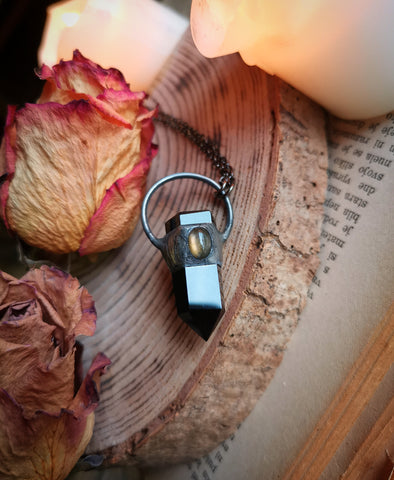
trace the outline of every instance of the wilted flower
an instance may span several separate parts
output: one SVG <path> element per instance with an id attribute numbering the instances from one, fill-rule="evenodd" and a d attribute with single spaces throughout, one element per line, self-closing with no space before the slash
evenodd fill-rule
<path id="1" fill-rule="evenodd" d="M 83 255 L 105 251 L 120 246 L 131 234 L 138 220 L 146 179 L 156 148 L 151 142 L 154 131 L 152 118 L 156 113 L 143 107 L 145 92 L 132 92 L 119 71 L 115 69 L 104 69 L 75 51 L 72 61 L 62 61 L 51 69 L 44 65 L 37 75 L 46 82 L 37 104 L 27 104 L 18 110 L 14 107 L 9 107 L 4 136 L 0 152 L 0 213 L 7 227 L 30 245 L 55 253 L 66 253 L 76 251 Z"/>
<path id="2" fill-rule="evenodd" d="M 110 362 L 103 354 L 97 354 L 82 384 L 78 374 L 80 366 L 76 358 L 76 347 L 75 338 L 79 335 L 93 335 L 95 328 L 96 315 L 93 300 L 85 288 L 80 287 L 78 280 L 55 268 L 44 267 L 30 271 L 20 281 L 0 271 L 0 479 L 44 479 L 59 480 L 66 477 L 84 450 L 91 436 L 94 422 L 94 410 L 97 406 L 99 377 Z"/>

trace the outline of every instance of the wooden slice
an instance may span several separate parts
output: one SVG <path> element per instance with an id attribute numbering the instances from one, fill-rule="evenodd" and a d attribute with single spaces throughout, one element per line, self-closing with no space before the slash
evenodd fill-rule
<path id="1" fill-rule="evenodd" d="M 207 343 L 177 317 L 170 274 L 159 252 L 150 243 L 139 225 L 126 245 L 109 256 L 83 279 L 96 301 L 98 313 L 97 334 L 85 342 L 85 357 L 87 362 L 100 350 L 112 359 L 112 367 L 103 378 L 100 405 L 97 411 L 94 435 L 87 451 L 105 455 L 107 464 L 135 463 L 152 465 L 185 461 L 208 452 L 229 435 L 250 411 L 272 377 L 282 358 L 285 347 L 297 324 L 299 314 L 305 303 L 308 287 L 317 268 L 322 207 L 325 192 L 327 156 L 324 113 L 319 107 L 277 79 L 256 68 L 247 67 L 237 55 L 210 60 L 202 57 L 195 48 L 189 33 L 184 37 L 152 92 L 151 104 L 159 103 L 162 110 L 186 121 L 201 132 L 217 140 L 234 169 L 237 183 L 231 197 L 235 215 L 233 232 L 225 245 L 222 273 L 226 313 Z M 225 214 L 222 202 L 215 199 L 214 190 L 201 182 L 186 180 L 166 185 L 152 197 L 148 217 L 155 236 L 164 236 L 164 222 L 181 210 L 212 209 L 218 225 L 223 227 Z M 157 125 L 157 141 L 160 153 L 152 165 L 148 185 L 171 173 L 186 171 L 196 172 L 217 178 L 213 167 L 192 143 L 161 125 Z"/>

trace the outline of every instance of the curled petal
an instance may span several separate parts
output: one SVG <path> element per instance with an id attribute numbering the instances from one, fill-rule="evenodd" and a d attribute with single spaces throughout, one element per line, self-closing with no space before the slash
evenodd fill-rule
<path id="1" fill-rule="evenodd" d="M 44 293 L 51 303 L 57 314 L 62 320 L 65 332 L 65 337 L 71 337 L 74 339 L 79 335 L 92 336 L 96 327 L 96 312 L 93 299 L 86 288 L 82 287 L 77 279 L 73 277 L 69 274 L 53 267 L 44 266 L 39 269 L 32 269 L 20 280 L 31 285 L 35 285 L 38 290 Z"/>
<path id="2" fill-rule="evenodd" d="M 2 301 L 0 308 L 0 384 L 23 408 L 25 417 L 30 417 L 40 408 L 52 414 L 58 412 L 60 408 L 69 405 L 74 396 L 74 376 L 76 367 L 75 354 L 75 338 L 79 335 L 93 335 L 96 324 L 96 313 L 93 300 L 85 288 L 80 286 L 79 281 L 70 275 L 55 268 L 44 266 L 39 269 L 31 270 L 20 281 L 4 273 L 0 274 L 0 297 Z"/>
<path id="3" fill-rule="evenodd" d="M 149 111 L 143 108 L 140 115 L 141 129 L 140 155 L 143 159 L 129 174 L 115 182 L 107 192 L 101 205 L 92 218 L 79 248 L 80 255 L 85 255 L 95 252 L 99 252 L 118 247 L 124 243 L 131 234 L 134 229 L 139 217 L 139 212 L 145 190 L 146 178 L 150 167 L 151 161 L 157 153 L 157 147 L 150 142 L 154 131 L 152 117 L 157 114 L 157 110 Z"/>
<path id="4" fill-rule="evenodd" d="M 62 61 L 51 69 L 44 64 L 38 73 L 39 77 L 47 82 L 37 103 L 54 102 L 65 104 L 75 100 L 85 99 L 97 108 L 98 112 L 105 116 L 108 120 L 120 126 L 131 129 L 133 123 L 141 110 L 141 103 L 147 95 L 143 92 L 132 92 L 120 71 L 114 68 L 104 69 L 83 56 L 78 50 L 75 50 L 71 61 Z"/>
<path id="5" fill-rule="evenodd" d="M 107 111 L 115 111 L 124 121 L 127 120 L 131 126 L 137 120 L 140 115 L 142 110 L 146 110 L 140 105 L 146 96 L 144 92 L 118 91 L 111 89 L 107 89 L 103 93 L 97 97 L 97 101 L 106 106 Z M 152 111 L 148 111 L 150 116 L 153 117 L 155 113 L 153 109 Z"/>
<path id="6" fill-rule="evenodd" d="M 131 129 L 140 109 L 140 103 L 146 96 L 144 92 L 131 92 L 125 82 L 121 73 L 115 69 L 105 70 L 77 53 L 82 59 L 76 61 L 76 54 L 74 51 L 74 60 L 67 62 L 61 62 L 51 70 L 44 64 L 38 77 L 47 80 L 42 93 L 37 103 L 41 104 L 49 102 L 56 102 L 64 105 L 74 100 L 86 100 L 102 115 L 109 121 L 119 126 Z"/>
<path id="7" fill-rule="evenodd" d="M 22 345 L 17 345 L 6 342 L 0 339 L 0 360 L 2 364 L 1 387 L 22 406 L 24 418 L 31 418 L 37 411 L 42 409 L 51 414 L 58 414 L 61 408 L 70 404 L 74 396 L 74 381 L 75 359 L 74 349 L 65 356 L 55 355 L 49 364 L 40 363 L 40 346 Z"/>
<path id="8" fill-rule="evenodd" d="M 146 176 L 152 160 L 148 157 L 140 163 L 126 176 L 116 181 L 107 192 L 100 207 L 94 215 L 86 231 L 79 250 L 80 255 L 86 255 L 91 253 L 104 251 L 121 246 L 129 237 L 134 229 L 139 218 L 140 208 L 145 190 Z"/>
<path id="9" fill-rule="evenodd" d="M 5 480 L 17 480 L 25 478 L 31 480 L 62 480 L 67 476 L 85 449 L 92 435 L 94 420 L 94 410 L 97 405 L 98 397 L 99 379 L 106 367 L 110 362 L 103 354 L 99 354 L 94 360 L 90 369 L 77 395 L 68 408 L 63 409 L 56 415 L 40 411 L 30 418 L 25 418 L 23 409 L 4 389 L 0 389 L 0 477 Z"/>
<path id="10" fill-rule="evenodd" d="M 1 305 L 0 310 L 0 351 L 1 349 L 1 342 L 5 342 L 17 345 L 39 345 L 39 363 L 47 364 L 53 359 L 53 347 L 52 338 L 56 327 L 41 321 L 42 315 L 40 304 L 34 299 L 15 303 L 9 305 Z M 15 317 L 15 310 L 21 315 Z"/>
<path id="11" fill-rule="evenodd" d="M 54 101 L 58 102 L 58 95 L 62 92 L 67 92 L 71 102 L 73 92 L 77 92 L 81 94 L 85 94 L 91 97 L 96 97 L 102 93 L 107 89 L 111 89 L 119 91 L 128 91 L 129 87 L 120 71 L 114 68 L 105 69 L 85 57 L 76 49 L 73 54 L 73 59 L 69 61 L 62 61 L 51 69 L 44 65 L 38 73 L 39 78 L 47 81 L 41 96 L 40 95 L 39 103 Z"/>
<path id="12" fill-rule="evenodd" d="M 18 280 L 5 272 L 0 271 L 0 301 L 3 306 L 17 302 L 28 301 L 35 297 L 34 293 L 34 289 L 32 286 Z"/>
<path id="13" fill-rule="evenodd" d="M 99 399 L 100 376 L 104 374 L 107 367 L 111 365 L 111 361 L 103 353 L 99 353 L 94 358 L 87 374 L 80 387 L 69 408 L 74 411 L 74 415 L 79 415 L 79 412 L 91 413 L 97 407 Z"/>
<path id="14" fill-rule="evenodd" d="M 67 88 L 68 85 L 72 88 L 79 88 L 81 75 L 85 82 L 95 86 L 95 88 L 103 90 L 111 88 L 117 90 L 128 90 L 129 86 L 126 82 L 121 72 L 116 68 L 105 69 L 82 55 L 78 50 L 73 51 L 73 57 L 72 61 L 62 62 L 56 67 L 56 75 L 61 88 Z"/>

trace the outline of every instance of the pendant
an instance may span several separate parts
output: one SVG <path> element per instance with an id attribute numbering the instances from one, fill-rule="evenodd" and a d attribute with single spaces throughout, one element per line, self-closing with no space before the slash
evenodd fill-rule
<path id="1" fill-rule="evenodd" d="M 221 186 L 208 177 L 192 173 L 179 173 L 165 177 L 152 186 L 144 198 L 141 217 L 144 230 L 149 239 L 161 252 L 172 274 L 173 286 L 178 314 L 183 321 L 205 340 L 208 340 L 223 314 L 225 310 L 222 293 L 221 281 L 222 252 L 224 243 L 230 234 L 233 222 L 233 215 L 231 203 L 227 195 L 222 197 L 225 203 L 227 212 L 227 221 L 223 233 L 218 230 L 209 210 L 185 212 L 180 212 L 165 223 L 166 235 L 161 238 L 155 237 L 151 231 L 147 219 L 147 207 L 152 194 L 165 183 L 179 179 L 188 178 L 199 180 L 209 184 L 219 191 Z"/>

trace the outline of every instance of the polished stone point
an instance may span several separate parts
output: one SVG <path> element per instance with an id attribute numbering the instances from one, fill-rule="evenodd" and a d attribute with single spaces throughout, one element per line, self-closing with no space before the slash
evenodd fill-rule
<path id="1" fill-rule="evenodd" d="M 217 265 L 204 265 L 202 266 L 190 267 L 189 266 L 172 274 L 178 314 L 182 320 L 186 323 L 200 336 L 207 341 L 225 311 L 221 297 L 219 271 Z"/>
<path id="2" fill-rule="evenodd" d="M 163 255 L 172 273 L 174 291 L 178 314 L 189 326 L 205 340 L 208 340 L 224 312 L 224 307 L 222 299 L 220 275 L 222 244 L 222 240 L 209 211 L 201 211 L 197 212 L 185 212 L 179 213 L 166 222 L 166 235 L 162 250 Z"/>

